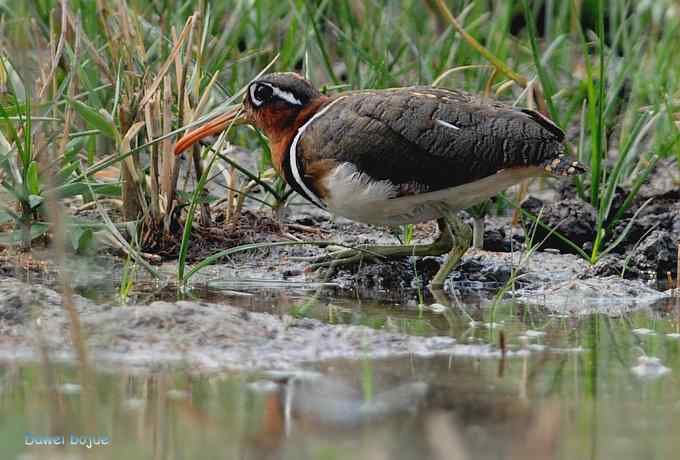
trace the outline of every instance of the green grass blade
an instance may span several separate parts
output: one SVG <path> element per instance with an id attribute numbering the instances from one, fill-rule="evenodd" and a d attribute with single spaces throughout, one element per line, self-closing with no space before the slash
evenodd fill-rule
<path id="1" fill-rule="evenodd" d="M 613 227 L 630 207 L 635 199 L 642 185 L 647 181 L 659 160 L 659 155 L 654 154 L 644 167 L 643 171 L 636 179 L 623 203 L 611 220 L 608 228 Z"/>
<path id="2" fill-rule="evenodd" d="M 652 202 L 654 198 L 650 198 L 644 202 L 636 211 L 624 229 L 613 242 L 604 249 L 601 253 L 598 258 L 605 255 L 610 252 L 623 242 L 630 232 L 632 226 L 636 220 L 641 211 L 646 208 L 647 205 Z"/>
<path id="3" fill-rule="evenodd" d="M 540 226 L 569 246 L 579 255 L 586 260 L 590 260 L 590 257 L 583 249 L 556 230 L 543 222 L 535 215 L 521 208 L 519 204 L 506 197 L 500 197 L 508 203 L 508 205 L 518 210 L 521 214 L 529 219 L 536 224 Z"/>
<path id="4" fill-rule="evenodd" d="M 553 98 L 556 86 L 546 69 L 543 62 L 542 62 L 536 36 L 534 18 L 528 5 L 527 0 L 522 0 L 523 9 L 531 46 L 533 59 L 539 78 L 550 117 L 559 124 L 559 114 L 553 102 Z"/>
<path id="5" fill-rule="evenodd" d="M 96 110 L 77 100 L 69 99 L 70 104 L 78 114 L 86 123 L 90 127 L 98 130 L 107 137 L 115 141 L 121 140 L 117 129 L 112 122 Z"/>
<path id="6" fill-rule="evenodd" d="M 340 82 L 335 73 L 327 50 L 326 49 L 325 41 L 320 32 L 318 26 L 318 22 L 319 22 L 313 13 L 311 3 L 309 0 L 305 0 L 305 9 L 316 39 L 316 43 L 321 53 L 324 66 L 329 76 L 332 80 L 334 84 L 339 84 Z"/>
<path id="7" fill-rule="evenodd" d="M 595 130 L 593 134 L 593 149 L 591 166 L 593 169 L 591 175 L 599 180 L 594 180 L 591 185 L 591 203 L 595 206 L 599 197 L 600 189 L 600 185 L 599 176 L 602 162 L 605 155 L 605 148 L 604 144 L 605 140 L 604 110 L 605 106 L 605 47 L 604 24 L 604 5 L 603 0 L 597 0 L 597 26 L 599 62 L 599 75 L 596 112 L 596 119 Z"/>

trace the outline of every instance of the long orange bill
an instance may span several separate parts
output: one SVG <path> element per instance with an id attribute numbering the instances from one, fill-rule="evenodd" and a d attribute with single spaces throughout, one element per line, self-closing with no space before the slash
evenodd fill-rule
<path id="1" fill-rule="evenodd" d="M 242 107 L 239 106 L 234 109 L 216 118 L 202 126 L 194 130 L 189 132 L 179 139 L 175 146 L 175 155 L 179 155 L 201 139 L 221 132 L 227 128 L 230 124 L 240 124 L 246 120 L 242 117 Z"/>

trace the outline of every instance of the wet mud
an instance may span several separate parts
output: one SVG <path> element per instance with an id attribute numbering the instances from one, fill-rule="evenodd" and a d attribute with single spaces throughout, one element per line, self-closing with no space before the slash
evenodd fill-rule
<path id="1" fill-rule="evenodd" d="M 539 306 L 552 314 L 577 315 L 596 313 L 616 315 L 640 309 L 656 308 L 675 296 L 665 281 L 677 277 L 677 243 L 680 239 L 680 201 L 672 178 L 653 179 L 619 224 L 629 230 L 618 246 L 593 266 L 577 255 L 560 240 L 538 228 L 531 242 L 521 226 L 513 226 L 510 216 L 485 218 L 485 249 L 470 249 L 446 282 L 444 292 L 431 292 L 427 287 L 444 257 L 407 258 L 375 264 L 364 262 L 325 273 L 309 271 L 311 259 L 328 253 L 324 245 L 277 246 L 233 254 L 202 270 L 189 282 L 194 294 L 184 295 L 177 282 L 176 248 L 165 248 L 154 261 L 163 277 L 155 279 L 138 266 L 127 264 L 117 255 L 104 252 L 83 256 L 69 255 L 61 274 L 50 260 L 48 251 L 25 253 L 0 252 L 0 333 L 6 352 L 32 355 L 38 338 L 66 357 L 69 326 L 63 311 L 59 275 L 65 273 L 77 299 L 76 304 L 88 336 L 88 345 L 110 361 L 121 360 L 132 363 L 173 362 L 205 367 L 285 368 L 308 360 L 360 357 L 363 343 L 384 356 L 409 352 L 436 353 L 439 346 L 449 354 L 467 350 L 449 340 L 392 335 L 371 328 L 355 329 L 294 317 L 300 311 L 262 309 L 262 313 L 241 308 L 245 298 L 257 304 L 282 302 L 280 297 L 269 297 L 268 291 L 291 297 L 299 308 L 314 302 L 320 292 L 335 299 L 371 299 L 378 302 L 424 309 L 453 308 L 460 299 L 477 306 L 509 302 Z M 315 240 L 350 245 L 400 243 L 400 230 L 365 225 L 334 217 L 314 207 L 295 201 L 275 215 L 269 210 L 246 208 L 237 222 L 209 228 L 197 228 L 191 243 L 190 264 L 223 249 L 249 243 Z M 524 201 L 524 209 L 541 215 L 543 220 L 587 251 L 595 230 L 595 210 L 563 190 L 551 191 L 559 200 L 550 203 L 532 195 Z M 436 225 L 428 222 L 414 227 L 413 243 L 427 243 L 436 237 Z"/>
<path id="2" fill-rule="evenodd" d="M 291 369 L 304 363 L 340 359 L 374 359 L 398 356 L 430 357 L 439 355 L 456 356 L 499 357 L 502 352 L 492 345 L 459 344 L 452 337 L 423 337 L 390 332 L 358 325 L 330 325 L 311 318 L 255 312 L 224 303 L 218 304 L 198 301 L 154 302 L 147 305 L 112 306 L 93 302 L 75 294 L 72 304 L 78 313 L 86 347 L 92 360 L 100 367 L 121 365 L 151 369 L 181 367 L 197 371 L 228 369 L 234 370 Z M 0 284 L 0 354 L 5 361 L 37 361 L 41 349 L 47 352 L 51 360 L 69 362 L 75 359 L 71 342 L 71 326 L 62 296 L 54 290 L 9 279 L 1 279 Z M 510 356 L 517 352 L 507 351 Z"/>

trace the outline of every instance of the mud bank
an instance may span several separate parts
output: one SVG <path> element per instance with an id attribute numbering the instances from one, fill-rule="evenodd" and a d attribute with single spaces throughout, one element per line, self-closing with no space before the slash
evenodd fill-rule
<path id="1" fill-rule="evenodd" d="M 86 345 L 92 360 L 98 366 L 123 366 L 147 368 L 182 367 L 197 371 L 216 369 L 251 370 L 268 369 L 289 369 L 307 362 L 316 362 L 334 359 L 384 358 L 407 355 L 425 357 L 440 355 L 457 356 L 497 357 L 501 354 L 494 346 L 479 344 L 458 344 L 452 337 L 420 337 L 386 332 L 362 326 L 329 325 L 313 319 L 250 312 L 232 306 L 198 302 L 155 302 L 148 305 L 113 307 L 94 303 L 75 295 L 74 304 L 79 314 Z M 5 361 L 38 360 L 40 346 L 47 350 L 50 360 L 69 362 L 75 358 L 70 343 L 70 327 L 61 296 L 51 289 L 5 278 L 0 281 L 0 355 Z"/>

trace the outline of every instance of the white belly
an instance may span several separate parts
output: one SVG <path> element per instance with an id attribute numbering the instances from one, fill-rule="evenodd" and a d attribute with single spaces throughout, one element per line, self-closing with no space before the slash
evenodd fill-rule
<path id="1" fill-rule="evenodd" d="M 360 222 L 379 225 L 392 225 L 423 222 L 440 217 L 441 213 L 436 209 L 443 204 L 452 210 L 464 209 L 481 202 L 518 183 L 527 178 L 545 175 L 542 167 L 520 167 L 502 170 L 495 174 L 474 182 L 438 191 L 397 197 L 397 187 L 388 180 L 376 181 L 363 173 L 359 173 L 351 163 L 343 163 L 324 179 L 324 186 L 330 193 L 324 200 L 329 212 Z"/>

